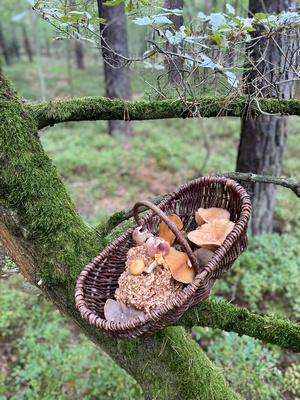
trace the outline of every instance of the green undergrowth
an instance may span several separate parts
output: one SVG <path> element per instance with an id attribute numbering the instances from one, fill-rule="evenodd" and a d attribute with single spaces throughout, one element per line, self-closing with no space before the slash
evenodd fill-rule
<path id="1" fill-rule="evenodd" d="M 300 292 L 298 279 L 300 272 L 300 230 L 296 229 L 294 235 L 273 233 L 249 238 L 249 244 L 247 250 L 239 257 L 230 271 L 217 282 L 213 289 L 213 297 L 224 300 L 233 302 L 246 307 L 258 313 L 290 318 L 295 322 L 300 321 Z"/>
<path id="2" fill-rule="evenodd" d="M 15 277 L 8 280 L 0 280 L 0 301 L 2 310 L 0 318 L 0 353 L 1 363 L 0 386 L 0 399 L 21 400 L 44 400 L 88 399 L 92 400 L 129 399 L 142 400 L 142 391 L 133 379 L 104 353 L 66 321 L 54 307 L 41 296 L 36 296 L 23 292 L 21 277 Z"/>
<path id="3" fill-rule="evenodd" d="M 282 353 L 276 346 L 267 346 L 256 340 L 245 336 L 241 337 L 234 333 L 230 333 L 204 328 L 195 327 L 192 332 L 193 337 L 206 352 L 209 358 L 213 359 L 217 366 L 221 367 L 227 380 L 229 381 L 231 386 L 246 400 L 260 399 L 261 400 L 278 400 L 283 398 L 282 393 L 286 391 L 285 382 L 285 378 L 280 368 L 281 357 Z"/>

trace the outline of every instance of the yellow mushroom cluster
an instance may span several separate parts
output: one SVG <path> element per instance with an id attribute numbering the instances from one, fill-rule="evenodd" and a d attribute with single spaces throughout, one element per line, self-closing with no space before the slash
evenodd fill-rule
<path id="1" fill-rule="evenodd" d="M 112 319 L 116 321 L 126 321 L 134 316 L 140 316 L 161 306 L 181 292 L 185 284 L 191 283 L 195 275 L 195 271 L 187 255 L 176 242 L 176 236 L 169 228 L 166 223 L 162 221 L 159 226 L 158 237 L 138 226 L 132 234 L 136 245 L 127 252 L 126 267 L 118 281 L 119 286 L 115 293 L 115 300 L 110 300 L 104 307 L 106 319 Z M 234 223 L 229 220 L 230 215 L 227 210 L 220 208 L 199 208 L 195 214 L 195 219 L 198 225 L 197 229 L 186 234 L 182 231 L 183 223 L 178 215 L 172 213 L 168 217 L 186 237 L 190 243 L 198 262 L 200 268 L 205 266 L 213 256 L 215 250 L 220 246 L 234 227 Z"/>

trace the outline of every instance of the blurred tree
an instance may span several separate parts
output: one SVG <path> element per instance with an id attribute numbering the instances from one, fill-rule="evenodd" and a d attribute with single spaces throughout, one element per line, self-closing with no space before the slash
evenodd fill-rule
<path id="1" fill-rule="evenodd" d="M 297 58 L 298 36 L 296 31 L 287 30 L 275 35 L 271 33 L 262 37 L 263 27 L 256 30 L 252 35 L 255 40 L 250 42 L 246 49 L 248 61 L 244 75 L 245 93 L 250 96 L 273 97 L 280 99 L 289 99 L 294 97 L 294 72 L 297 68 Z M 265 115 L 259 115 L 252 118 L 247 116 L 242 119 L 242 124 L 240 141 L 237 160 L 236 170 L 242 172 L 250 171 L 254 173 L 268 174 L 277 176 L 281 174 L 282 157 L 288 132 L 288 117 Z M 260 183 L 250 187 L 253 210 L 250 226 L 252 233 L 256 235 L 272 231 L 276 198 L 276 186 Z M 249 0 L 249 17 L 256 13 L 278 13 L 285 11 L 295 10 L 296 2 L 291 0 L 280 0 L 276 1 L 268 0 Z"/>
<path id="2" fill-rule="evenodd" d="M 74 40 L 73 41 L 74 47 L 75 59 L 76 65 L 78 69 L 84 69 L 84 49 L 83 45 L 81 41 L 76 39 Z M 69 2 L 70 6 L 75 8 L 76 4 L 77 3 L 73 0 L 69 0 Z M 79 33 L 79 28 L 77 23 L 77 28 Z"/>
<path id="3" fill-rule="evenodd" d="M 8 47 L 4 34 L 1 22 L 0 24 L 0 47 L 3 57 L 5 61 L 6 65 L 11 65 L 11 58 L 9 52 Z"/>
<path id="4" fill-rule="evenodd" d="M 33 53 L 31 42 L 29 37 L 27 28 L 25 24 L 22 25 L 23 40 L 25 52 L 27 56 L 29 61 L 31 62 L 33 61 L 34 51 Z"/>
<path id="5" fill-rule="evenodd" d="M 128 54 L 127 31 L 125 10 L 124 3 L 119 4 L 112 7 L 105 5 L 103 0 L 97 0 L 99 17 L 106 20 L 106 24 L 100 24 L 101 42 L 101 49 L 104 62 L 105 86 L 106 97 L 113 99 L 117 98 L 131 100 L 131 93 L 130 72 L 127 64 L 129 56 Z M 109 134 L 120 133 L 130 136 L 132 127 L 130 121 L 108 121 Z"/>
<path id="6" fill-rule="evenodd" d="M 166 56 L 165 63 L 168 74 L 168 79 L 169 83 L 174 84 L 174 83 L 178 84 L 182 84 L 183 74 L 183 59 L 180 55 L 178 56 L 174 55 L 178 52 L 178 46 L 176 46 L 167 41 L 166 45 L 166 49 L 167 53 L 173 53 Z M 169 10 L 176 9 L 183 10 L 183 0 L 164 0 L 164 7 Z M 182 25 L 183 27 L 183 15 L 173 14 L 168 17 L 173 22 L 172 32 L 179 30 Z"/>

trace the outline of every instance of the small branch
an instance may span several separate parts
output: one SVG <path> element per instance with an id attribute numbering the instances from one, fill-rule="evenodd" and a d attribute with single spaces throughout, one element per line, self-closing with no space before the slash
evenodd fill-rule
<path id="1" fill-rule="evenodd" d="M 128 210 L 125 210 L 115 213 L 109 217 L 105 224 L 101 224 L 95 228 L 97 232 L 98 232 L 102 235 L 106 236 L 107 235 L 115 228 L 122 223 L 128 220 L 133 217 L 133 213 L 132 209 Z M 160 203 L 164 198 L 167 195 L 161 195 L 151 200 L 152 203 L 156 205 Z M 140 207 L 139 212 L 141 213 L 148 210 L 148 208 L 146 207 Z"/>
<path id="2" fill-rule="evenodd" d="M 284 349 L 288 349 L 294 352 L 300 352 L 300 326 L 289 321 L 275 317 L 259 316 L 244 308 L 231 304 L 218 303 L 207 300 L 201 302 L 182 316 L 175 324 L 190 328 L 197 326 L 210 327 L 215 329 L 217 328 L 229 332 L 234 332 L 240 335 L 246 335 L 280 347 Z"/>
<path id="3" fill-rule="evenodd" d="M 169 100 L 141 101 L 126 101 L 126 100 L 90 97 L 52 101 L 28 106 L 33 112 L 39 129 L 59 123 L 73 121 L 100 120 L 147 120 L 173 118 L 192 118 L 196 115 L 201 115 L 201 117 L 209 117 L 226 116 L 241 117 L 247 109 L 247 115 L 257 115 L 261 114 L 278 115 L 300 115 L 300 100 L 287 100 L 281 99 L 280 102 L 276 99 L 255 98 L 254 102 L 252 97 L 240 96 L 227 98 L 229 97 L 205 97 L 192 100 L 173 99 Z"/>
<path id="4" fill-rule="evenodd" d="M 223 176 L 232 179 L 240 181 L 244 181 L 256 183 L 263 183 L 279 185 L 292 190 L 296 195 L 296 196 L 300 198 L 300 184 L 293 180 L 289 178 L 279 177 L 267 175 L 261 175 L 252 173 L 228 172 L 230 173 L 217 174 L 217 176 Z"/>

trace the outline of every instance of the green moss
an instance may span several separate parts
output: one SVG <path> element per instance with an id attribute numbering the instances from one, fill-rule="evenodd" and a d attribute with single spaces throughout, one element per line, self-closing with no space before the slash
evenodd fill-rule
<path id="1" fill-rule="evenodd" d="M 209 326 L 213 328 L 218 328 L 229 332 L 232 331 L 242 335 L 247 335 L 264 341 L 296 352 L 300 352 L 300 329 L 299 325 L 294 324 L 288 320 L 285 320 L 274 317 L 263 317 L 252 313 L 246 309 L 231 304 L 212 302 L 206 300 L 201 302 L 194 308 L 185 314 L 176 324 L 187 327 L 200 326 Z"/>
<path id="2" fill-rule="evenodd" d="M 36 123 L 28 111 L 28 106 L 24 109 L 21 102 L 1 101 L 0 106 L 1 117 L 0 128 L 0 152 L 1 168 L 0 191 L 0 204 L 12 214 L 11 225 L 15 225 L 13 234 L 20 240 L 24 239 L 29 240 L 33 245 L 30 251 L 40 267 L 37 271 L 37 279 L 43 278 L 44 282 L 49 284 L 70 279 L 75 279 L 79 272 L 92 256 L 97 254 L 100 241 L 95 231 L 83 223 L 67 193 L 56 169 L 43 150 L 37 136 Z M 22 226 L 18 231 L 16 226 Z M 9 223 L 7 217 L 5 223 Z M 16 225 L 13 221 L 18 221 Z"/>
<path id="3" fill-rule="evenodd" d="M 129 101 L 114 99 L 86 97 L 84 98 L 53 101 L 46 103 L 34 105 L 33 108 L 36 121 L 39 129 L 59 123 L 70 121 L 127 119 L 128 120 L 145 120 L 175 118 L 184 118 L 197 116 L 206 117 L 229 116 L 240 117 L 246 115 L 260 114 L 261 111 L 273 114 L 278 113 L 293 115 L 300 115 L 300 104 L 299 100 L 257 99 L 253 99 L 249 101 L 249 97 L 239 96 L 230 98 L 213 96 L 194 99 L 176 100 L 134 101 Z"/>
<path id="4" fill-rule="evenodd" d="M 156 335 L 137 342 L 137 352 L 132 357 L 133 365 L 138 365 L 139 382 L 143 388 L 144 393 L 153 394 L 145 399 L 156 397 L 160 399 L 200 400 L 235 399 L 239 398 L 229 387 L 223 378 L 221 370 L 213 366 L 213 365 L 199 346 L 182 328 L 171 327 L 167 327 L 157 333 Z M 146 361 L 145 355 L 150 352 L 152 356 L 151 360 Z M 138 371 L 133 371 L 132 375 L 134 376 Z"/>

